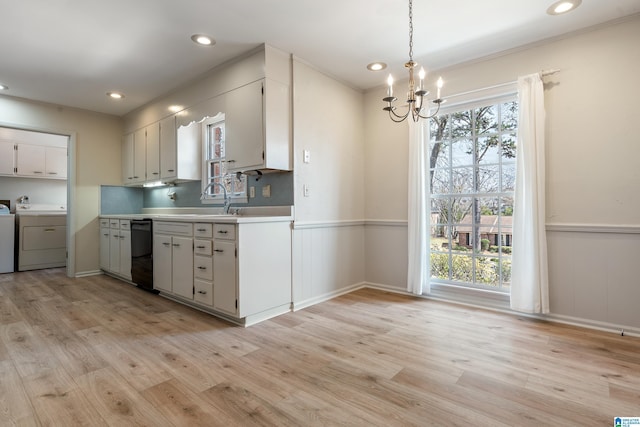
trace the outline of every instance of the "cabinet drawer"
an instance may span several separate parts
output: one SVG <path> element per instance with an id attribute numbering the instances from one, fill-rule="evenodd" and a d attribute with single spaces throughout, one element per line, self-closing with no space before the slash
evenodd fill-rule
<path id="1" fill-rule="evenodd" d="M 213 286 L 212 282 L 205 281 L 198 279 L 194 279 L 194 301 L 204 304 L 213 305 Z"/>
<path id="2" fill-rule="evenodd" d="M 197 223 L 195 224 L 194 225 L 194 236 L 197 237 L 208 238 L 212 238 L 212 236 L 213 224 L 209 223 Z"/>
<path id="3" fill-rule="evenodd" d="M 114 228 L 116 229 L 120 228 L 120 220 L 118 219 L 111 219 L 110 218 L 109 223 L 110 228 Z"/>
<path id="4" fill-rule="evenodd" d="M 235 231 L 235 224 L 214 224 L 214 235 L 216 239 L 229 240 L 236 240 Z"/>
<path id="5" fill-rule="evenodd" d="M 159 233 L 166 234 L 188 236 L 193 236 L 193 223 L 171 222 L 158 222 L 154 221 L 153 225 L 155 233 Z"/>
<path id="6" fill-rule="evenodd" d="M 120 229 L 125 230 L 130 230 L 130 220 L 120 220 Z"/>
<path id="7" fill-rule="evenodd" d="M 100 219 L 100 227 L 103 228 L 108 228 L 110 227 L 110 223 L 109 219 Z"/>
<path id="8" fill-rule="evenodd" d="M 206 280 L 213 281 L 213 258 L 196 255 L 194 258 L 194 277 Z"/>
<path id="9" fill-rule="evenodd" d="M 198 255 L 211 256 L 212 254 L 212 244 L 211 240 L 195 240 L 194 243 L 194 253 Z"/>

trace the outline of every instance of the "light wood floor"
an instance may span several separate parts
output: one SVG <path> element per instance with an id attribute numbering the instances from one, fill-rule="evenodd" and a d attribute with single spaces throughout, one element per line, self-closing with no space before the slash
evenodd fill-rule
<path id="1" fill-rule="evenodd" d="M 415 426 L 612 426 L 614 416 L 640 416 L 640 339 L 529 320 L 514 316 L 366 289 L 244 329 L 103 276 L 68 280 L 61 269 L 0 275 L 0 425 L 98 426 L 102 425 L 195 426 L 314 426 L 318 425 Z"/>

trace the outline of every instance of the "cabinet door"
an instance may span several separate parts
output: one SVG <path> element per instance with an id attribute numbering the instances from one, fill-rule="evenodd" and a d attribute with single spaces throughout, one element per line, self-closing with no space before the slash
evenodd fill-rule
<path id="1" fill-rule="evenodd" d="M 146 177 L 146 129 L 141 129 L 133 133 L 133 183 L 141 183 L 145 181 Z"/>
<path id="2" fill-rule="evenodd" d="M 110 228 L 100 227 L 100 268 L 103 270 L 110 271 Z"/>
<path id="3" fill-rule="evenodd" d="M 177 177 L 177 151 L 176 128 L 175 115 L 162 120 L 160 123 L 160 138 L 159 142 L 160 148 L 160 169 L 161 179 L 169 179 Z"/>
<path id="4" fill-rule="evenodd" d="M 173 292 L 178 295 L 188 299 L 193 299 L 193 239 L 191 238 L 173 236 L 172 239 L 172 254 L 173 258 L 172 279 Z"/>
<path id="5" fill-rule="evenodd" d="M 119 230 L 120 238 L 120 268 L 119 273 L 124 276 L 130 280 L 131 278 L 131 266 L 132 268 L 131 259 L 131 231 L 127 230 Z"/>
<path id="6" fill-rule="evenodd" d="M 67 149 L 62 147 L 46 147 L 45 154 L 45 158 L 46 176 L 50 178 L 67 179 Z"/>
<path id="7" fill-rule="evenodd" d="M 45 146 L 40 146 L 25 144 L 17 144 L 16 159 L 17 175 L 24 176 L 34 176 L 45 177 Z"/>
<path id="8" fill-rule="evenodd" d="M 158 234 L 154 234 L 153 243 L 153 287 L 158 290 L 168 292 L 172 292 L 172 240 L 170 236 Z"/>
<path id="9" fill-rule="evenodd" d="M 15 144 L 11 141 L 0 141 L 0 175 L 14 175 L 14 148 Z"/>
<path id="10" fill-rule="evenodd" d="M 237 315 L 237 297 L 236 274 L 235 242 L 223 241 L 214 241 L 214 279 L 213 300 L 215 309 L 233 315 Z"/>
<path id="11" fill-rule="evenodd" d="M 229 169 L 255 169 L 261 167 L 264 162 L 263 103 L 263 81 L 261 80 L 233 90 L 226 94 L 225 128 L 226 134 L 225 142 L 226 158 Z"/>
<path id="12" fill-rule="evenodd" d="M 133 169 L 134 149 L 134 137 L 133 133 L 124 136 L 122 143 L 122 183 L 125 185 L 133 183 L 133 177 L 134 173 Z"/>
<path id="13" fill-rule="evenodd" d="M 109 254 L 110 252 L 109 261 L 109 270 L 115 273 L 120 273 L 120 230 L 116 229 L 110 229 L 110 239 Z"/>
<path id="14" fill-rule="evenodd" d="M 146 128 L 146 179 L 149 181 L 158 181 L 160 178 L 160 124 L 156 123 Z"/>

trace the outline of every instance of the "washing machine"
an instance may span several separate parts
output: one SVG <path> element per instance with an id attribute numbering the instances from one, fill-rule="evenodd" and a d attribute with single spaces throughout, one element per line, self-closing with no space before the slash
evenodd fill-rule
<path id="1" fill-rule="evenodd" d="M 0 201 L 0 273 L 9 273 L 14 272 L 14 256 L 15 248 L 14 244 L 15 228 L 15 215 L 10 213 L 8 201 Z"/>

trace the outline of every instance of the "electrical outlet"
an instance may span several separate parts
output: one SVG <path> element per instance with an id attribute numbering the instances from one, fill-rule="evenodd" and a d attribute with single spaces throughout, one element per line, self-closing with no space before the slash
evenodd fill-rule
<path id="1" fill-rule="evenodd" d="M 251 198 L 255 198 L 255 186 L 251 186 L 249 189 L 249 197 Z"/>
<path id="2" fill-rule="evenodd" d="M 266 198 L 267 198 L 271 197 L 271 185 L 269 184 L 262 187 L 262 196 Z"/>
<path id="3" fill-rule="evenodd" d="M 309 185 L 305 184 L 303 186 L 303 193 L 304 197 L 309 197 L 310 195 L 310 190 Z"/>

